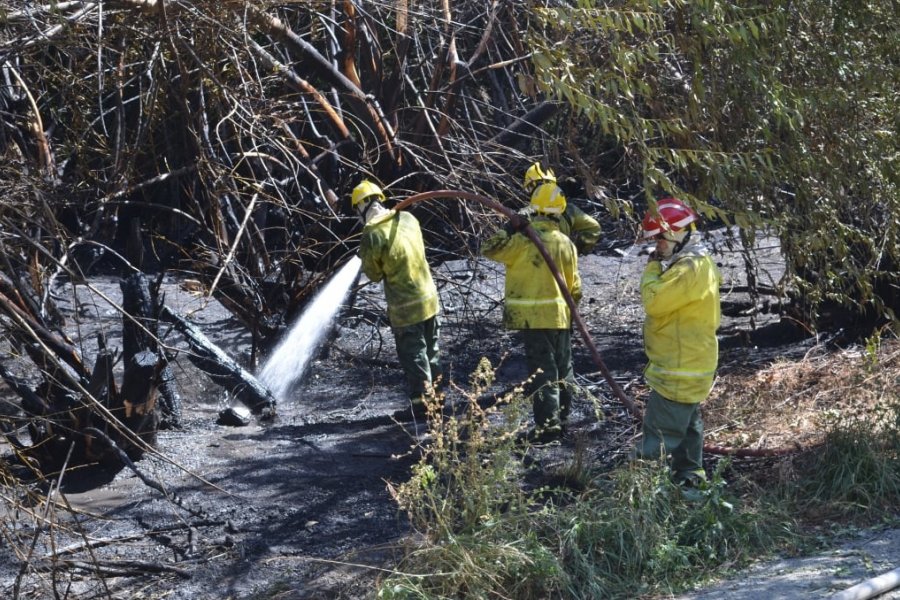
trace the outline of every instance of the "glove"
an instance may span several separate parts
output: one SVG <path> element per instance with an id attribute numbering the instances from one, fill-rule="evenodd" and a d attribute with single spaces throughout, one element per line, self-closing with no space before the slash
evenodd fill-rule
<path id="1" fill-rule="evenodd" d="M 503 229 L 511 236 L 516 233 L 523 231 L 527 227 L 529 223 L 527 219 L 518 214 L 513 213 L 509 218 Z"/>

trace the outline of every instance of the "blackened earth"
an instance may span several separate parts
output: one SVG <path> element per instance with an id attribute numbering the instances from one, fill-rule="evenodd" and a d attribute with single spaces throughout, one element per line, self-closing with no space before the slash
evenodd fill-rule
<path id="1" fill-rule="evenodd" d="M 148 454 L 135 465 L 145 476 L 163 485 L 167 495 L 147 486 L 132 470 L 75 469 L 65 473 L 55 500 L 68 502 L 74 513 L 58 503 L 51 511 L 56 526 L 42 529 L 32 554 L 37 559 L 70 547 L 68 558 L 86 563 L 138 561 L 132 571 L 98 578 L 67 566 L 56 576 L 60 597 L 170 598 L 372 598 L 382 571 L 396 565 L 411 529 L 389 494 L 388 484 L 406 481 L 426 428 L 406 417 L 407 401 L 379 286 L 362 282 L 300 384 L 279 405 L 276 419 L 237 427 L 217 425 L 217 414 L 235 401 L 187 360 L 184 340 L 174 331 L 164 341 L 178 354 L 176 376 L 183 403 L 182 429 L 160 431 L 155 454 Z M 496 264 L 479 259 L 448 261 L 434 268 L 443 301 L 443 347 L 447 376 L 462 390 L 482 356 L 497 367 L 497 379 L 485 400 L 520 383 L 527 375 L 519 338 L 501 328 L 503 274 Z M 580 271 L 585 289 L 580 312 L 608 368 L 628 394 L 642 400 L 641 310 L 637 285 L 647 255 L 633 246 L 581 256 Z M 577 398 L 571 421 L 572 435 L 558 447 L 529 451 L 525 483 L 540 484 L 545 473 L 571 459 L 577 443 L 597 469 L 607 469 L 626 459 L 636 434 L 635 424 L 613 395 L 576 331 L 574 357 L 577 381 L 587 392 Z M 709 238 L 726 281 L 722 299 L 725 318 L 720 335 L 722 369 L 805 353 L 817 340 L 787 325 L 746 293 L 742 253 L 730 247 L 725 231 L 717 231 Z M 113 348 L 121 342 L 121 316 L 108 302 L 120 302 L 118 279 L 97 277 L 89 286 L 61 284 L 53 291 L 70 324 L 80 320 L 80 328 L 71 332 L 90 364 L 96 351 L 95 333 L 105 331 Z M 164 284 L 167 305 L 190 320 L 234 359 L 247 365 L 251 346 L 250 334 L 217 303 L 189 291 L 186 281 L 173 277 Z M 33 522 L 17 511 L 7 512 L 7 544 L 0 546 L 0 596 L 12 596 L 23 551 L 27 553 Z M 757 269 L 762 284 L 776 284 L 782 273 L 776 241 L 761 237 Z M 43 597 L 54 586 L 49 573 L 29 573 L 17 582 L 21 597 Z M 467 397 L 452 385 L 446 393 L 446 412 L 461 410 Z M 151 572 L 150 564 L 179 570 Z"/>

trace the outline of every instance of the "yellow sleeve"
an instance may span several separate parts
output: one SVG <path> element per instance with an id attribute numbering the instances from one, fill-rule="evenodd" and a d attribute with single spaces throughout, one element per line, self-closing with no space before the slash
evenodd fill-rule
<path id="1" fill-rule="evenodd" d="M 601 233 L 601 227 L 598 221 L 574 205 L 570 205 L 567 209 L 570 219 L 570 228 L 569 235 L 578 250 L 579 254 L 584 254 L 591 251 L 600 239 Z"/>
<path id="2" fill-rule="evenodd" d="M 660 261 L 652 261 L 647 264 L 641 279 L 640 288 L 643 305 L 646 313 L 652 316 L 659 316 L 674 312 L 689 303 L 697 299 L 698 294 L 704 292 L 695 285 L 697 265 L 690 259 L 683 259 L 678 261 L 667 270 L 663 271 Z"/>
<path id="3" fill-rule="evenodd" d="M 481 250 L 482 255 L 488 258 L 504 264 L 509 264 L 518 253 L 519 244 L 516 239 L 528 239 L 520 234 L 509 235 L 504 229 L 500 229 L 483 244 Z"/>
<path id="4" fill-rule="evenodd" d="M 582 284 L 580 276 L 576 266 L 574 274 L 572 288 L 571 286 L 570 293 L 576 304 L 579 303 L 582 298 Z"/>

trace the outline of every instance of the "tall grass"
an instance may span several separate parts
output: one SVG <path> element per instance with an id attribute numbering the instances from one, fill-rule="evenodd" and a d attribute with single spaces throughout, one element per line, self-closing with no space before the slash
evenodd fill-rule
<path id="1" fill-rule="evenodd" d="M 895 388 L 881 403 L 864 412 L 837 412 L 827 415 L 824 424 L 826 431 L 825 441 L 821 448 L 804 459 L 795 469 L 800 473 L 792 500 L 804 512 L 830 518 L 838 517 L 856 521 L 878 521 L 885 517 L 900 517 L 897 512 L 900 501 L 900 399 Z"/>
<path id="2" fill-rule="evenodd" d="M 584 489 L 558 488 L 527 491 L 522 484 L 523 460 L 515 439 L 529 413 L 521 393 L 512 393 L 488 411 L 480 408 L 475 400 L 489 384 L 493 372 L 485 361 L 471 381 L 469 409 L 463 416 L 431 421 L 432 439 L 410 480 L 391 489 L 419 535 L 413 537 L 397 572 L 381 581 L 377 597 L 387 599 L 430 598 L 629 598 L 642 593 L 676 591 L 706 576 L 725 563 L 732 566 L 772 548 L 789 535 L 788 518 L 757 496 L 739 500 L 730 493 L 721 474 L 728 464 L 723 462 L 696 499 L 688 501 L 670 478 L 668 466 L 660 462 L 635 462 L 607 473 L 591 473 Z M 583 480 L 585 464 L 565 466 L 554 480 L 564 480 L 577 470 Z"/>
<path id="3" fill-rule="evenodd" d="M 545 480 L 568 482 L 553 489 L 527 490 L 522 455 L 513 440 L 530 413 L 520 389 L 486 411 L 474 400 L 490 385 L 494 372 L 485 360 L 470 382 L 469 411 L 461 417 L 431 421 L 433 440 L 409 481 L 393 489 L 400 508 L 406 511 L 416 532 L 397 571 L 380 581 L 379 599 L 435 598 L 625 598 L 677 592 L 749 560 L 816 539 L 805 526 L 841 518 L 848 523 L 866 523 L 900 517 L 900 401 L 897 390 L 900 348 L 895 342 L 856 361 L 851 355 L 819 358 L 820 384 L 808 377 L 810 364 L 799 362 L 793 381 L 789 365 L 778 364 L 776 377 L 754 377 L 747 386 L 735 381 L 733 390 L 751 392 L 759 404 L 755 411 L 764 418 L 775 407 L 782 411 L 790 404 L 819 419 L 810 433 L 820 442 L 802 452 L 750 470 L 745 464 L 742 476 L 727 460 L 719 461 L 709 481 L 690 500 L 671 480 L 668 467 L 662 461 L 635 461 L 607 472 L 593 471 L 583 447 L 577 447 L 571 461 Z M 720 418 L 727 423 L 730 406 L 720 402 Z M 732 404 L 738 412 L 744 397 L 737 393 Z"/>

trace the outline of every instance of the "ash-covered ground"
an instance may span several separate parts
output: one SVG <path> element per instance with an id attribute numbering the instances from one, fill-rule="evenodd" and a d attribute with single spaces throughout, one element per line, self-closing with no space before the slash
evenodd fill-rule
<path id="1" fill-rule="evenodd" d="M 405 418 L 406 393 L 384 313 L 381 287 L 361 282 L 337 317 L 334 329 L 299 385 L 279 404 L 277 418 L 240 427 L 216 425 L 218 412 L 234 401 L 186 359 L 187 346 L 177 333 L 169 331 L 164 341 L 178 354 L 176 376 L 183 403 L 183 428 L 160 432 L 156 451 L 137 462 L 137 469 L 166 489 L 166 495 L 149 487 L 128 467 L 114 473 L 86 467 L 67 471 L 50 495 L 54 503 L 31 506 L 7 498 L 3 530 L 7 542 L 0 547 L 0 595 L 41 598 L 55 588 L 61 597 L 172 598 L 213 599 L 263 597 L 294 598 L 372 598 L 375 579 L 399 557 L 401 539 L 410 532 L 386 485 L 406 480 L 426 427 Z M 462 390 L 482 356 L 498 368 L 492 393 L 501 393 L 527 378 L 520 341 L 501 327 L 503 275 L 501 266 L 481 259 L 448 261 L 434 268 L 443 303 L 442 347 L 447 376 Z M 579 266 L 585 290 L 580 312 L 607 367 L 629 395 L 643 394 L 640 376 L 644 363 L 638 282 L 646 257 L 638 246 L 581 256 Z M 539 479 L 542 471 L 571 459 L 577 443 L 600 470 L 624 460 L 634 441 L 635 424 L 615 398 L 576 331 L 574 355 L 577 382 L 587 391 L 576 400 L 571 423 L 572 435 L 559 448 L 530 450 L 528 476 Z M 722 369 L 803 352 L 817 341 L 781 327 L 777 315 L 766 312 L 746 294 L 743 254 L 729 247 L 724 230 L 709 237 L 726 282 L 723 290 Z M 112 348 L 121 342 L 121 316 L 109 302 L 118 303 L 121 296 L 117 278 L 98 278 L 85 285 L 62 284 L 53 291 L 70 324 L 80 323 L 70 335 L 81 342 L 88 363 L 96 351 L 95 333 L 105 330 Z M 251 335 L 218 304 L 190 291 L 184 282 L 172 277 L 164 285 L 166 305 L 188 318 L 236 361 L 248 361 Z M 761 236 L 755 266 L 761 283 L 775 286 L 782 273 L 776 241 Z M 72 563 L 56 561 L 57 569 L 18 574 L 24 555 L 36 564 L 55 552 Z M 461 408 L 467 397 L 451 384 L 446 393 L 446 412 Z M 102 578 L 88 572 L 90 563 L 108 566 Z"/>

